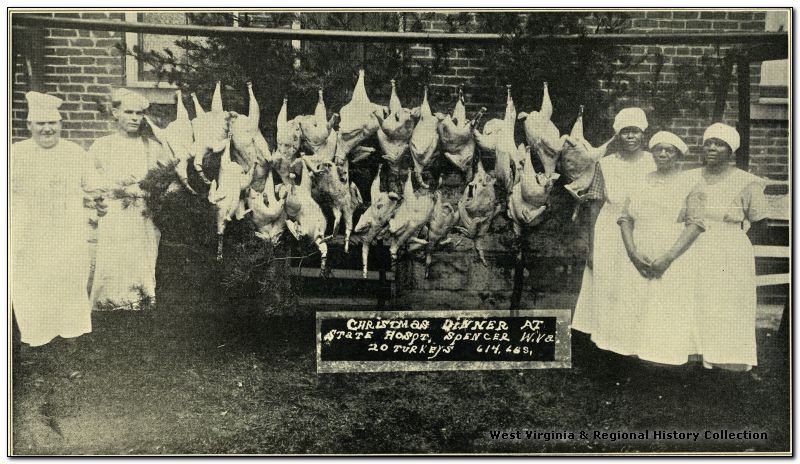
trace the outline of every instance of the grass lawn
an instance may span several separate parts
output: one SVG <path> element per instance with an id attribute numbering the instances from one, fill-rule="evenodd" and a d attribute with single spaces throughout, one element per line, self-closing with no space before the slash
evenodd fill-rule
<path id="1" fill-rule="evenodd" d="M 313 453 L 462 453 L 770 451 L 789 450 L 790 431 L 788 374 L 780 341 L 772 329 L 759 329 L 759 366 L 753 373 L 735 374 L 708 372 L 698 368 L 652 369 L 634 361 L 616 360 L 596 351 L 583 338 L 573 338 L 574 368 L 562 370 L 349 374 L 316 375 L 313 310 L 294 318 L 250 319 L 210 306 L 198 291 L 179 294 L 160 293 L 158 309 L 152 313 L 95 313 L 94 331 L 72 344 L 57 342 L 38 349 L 21 350 L 15 346 L 13 357 L 13 450 L 15 454 Z M 591 439 L 591 431 L 629 431 L 646 429 L 693 431 L 720 430 L 767 432 L 767 441 L 661 441 L 627 442 Z M 560 440 L 500 440 L 489 437 L 492 430 L 590 431 L 590 439 Z"/>

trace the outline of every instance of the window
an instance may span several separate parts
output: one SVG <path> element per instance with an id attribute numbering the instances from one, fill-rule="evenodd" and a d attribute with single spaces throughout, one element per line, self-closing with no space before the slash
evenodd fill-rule
<path id="1" fill-rule="evenodd" d="M 788 59 L 763 61 L 761 67 L 759 89 L 759 99 L 751 108 L 751 118 L 756 119 L 788 119 L 788 99 L 789 65 Z M 765 23 L 765 31 L 786 31 L 788 28 L 789 12 L 782 10 L 771 10 L 766 12 Z"/>
<path id="2" fill-rule="evenodd" d="M 197 24 L 223 26 L 238 26 L 238 21 L 233 21 L 231 15 L 208 13 L 159 12 L 125 12 L 125 21 L 172 25 Z M 133 56 L 126 56 L 126 87 L 173 89 L 176 87 L 164 81 L 159 82 L 157 76 L 152 67 Z M 174 44 L 180 36 L 169 35 L 146 34 L 131 32 L 127 32 L 125 36 L 126 47 L 130 49 L 136 46 L 143 50 L 153 50 L 162 51 L 167 47 L 179 57 L 182 50 Z M 193 37 L 193 40 L 203 41 L 203 37 Z"/>

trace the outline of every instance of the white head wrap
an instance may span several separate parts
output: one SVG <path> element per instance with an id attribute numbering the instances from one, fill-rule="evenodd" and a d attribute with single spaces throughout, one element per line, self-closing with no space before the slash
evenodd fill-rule
<path id="1" fill-rule="evenodd" d="M 630 108 L 626 108 L 620 111 L 616 116 L 613 124 L 613 128 L 617 134 L 623 129 L 627 127 L 636 127 L 644 131 L 648 128 L 648 122 L 645 113 L 642 109 L 635 107 Z"/>
<path id="2" fill-rule="evenodd" d="M 653 135 L 650 140 L 649 143 L 650 150 L 654 147 L 659 144 L 667 144 L 672 145 L 678 149 L 682 153 L 680 154 L 686 155 L 688 151 L 688 146 L 682 141 L 680 137 L 670 132 L 664 131 L 660 131 Z"/>
<path id="3" fill-rule="evenodd" d="M 136 108 L 143 110 L 147 109 L 150 103 L 146 98 L 137 93 L 124 88 L 116 89 L 112 94 L 112 103 L 120 105 L 124 103 Z"/>
<path id="4" fill-rule="evenodd" d="M 60 98 L 50 95 L 32 91 L 25 94 L 28 105 L 28 111 L 27 120 L 33 122 L 41 122 L 60 121 L 62 118 L 58 109 L 64 101 Z"/>
<path id="5" fill-rule="evenodd" d="M 712 138 L 720 139 L 728 144 L 734 153 L 740 146 L 740 135 L 734 127 L 721 123 L 714 123 L 706 129 L 703 135 L 703 142 Z"/>

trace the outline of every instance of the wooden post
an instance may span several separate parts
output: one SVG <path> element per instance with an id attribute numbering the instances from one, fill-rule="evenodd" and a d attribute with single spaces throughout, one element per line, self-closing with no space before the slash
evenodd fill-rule
<path id="1" fill-rule="evenodd" d="M 750 135 L 750 72 L 749 65 L 750 61 L 747 53 L 742 53 L 737 58 L 737 74 L 738 82 L 737 86 L 738 98 L 738 120 L 737 129 L 740 135 L 740 147 L 736 154 L 736 164 L 738 168 L 747 171 L 749 167 Z"/>
<path id="2" fill-rule="evenodd" d="M 520 246 L 515 262 L 514 277 L 510 305 L 510 316 L 517 316 L 521 305 L 521 300 L 524 283 L 524 276 L 525 262 L 528 255 L 525 250 L 524 242 L 520 239 L 519 248 Z"/>

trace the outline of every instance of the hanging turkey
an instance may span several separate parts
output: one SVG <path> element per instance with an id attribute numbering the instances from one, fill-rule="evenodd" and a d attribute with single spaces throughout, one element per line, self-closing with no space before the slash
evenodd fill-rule
<path id="1" fill-rule="evenodd" d="M 218 237 L 217 252 L 217 259 L 221 260 L 223 256 L 223 236 L 227 223 L 231 221 L 234 216 L 240 220 L 248 212 L 241 197 L 242 190 L 249 186 L 250 176 L 245 173 L 240 164 L 231 159 L 231 144 L 229 139 L 224 148 L 220 161 L 219 174 L 216 179 L 211 181 L 208 197 L 209 202 L 214 205 L 216 212 L 216 229 Z"/>
<path id="2" fill-rule="evenodd" d="M 232 112 L 230 126 L 231 140 L 237 154 L 236 160 L 241 164 L 243 169 L 251 178 L 251 184 L 258 192 L 263 190 L 267 172 L 266 164 L 271 158 L 269 147 L 259 129 L 260 113 L 260 108 L 253 91 L 252 83 L 248 81 L 247 85 L 249 97 L 248 110 L 248 115 L 242 115 Z"/>
<path id="3" fill-rule="evenodd" d="M 357 162 L 373 152 L 373 149 L 365 147 L 358 147 L 360 143 L 377 132 L 380 124 L 374 114 L 376 111 L 384 113 L 385 108 L 370 101 L 366 91 L 364 82 L 365 73 L 362 68 L 358 74 L 358 78 L 350 102 L 343 106 L 340 111 L 340 120 L 336 152 L 338 157 L 343 157 L 353 154 L 352 161 Z"/>
<path id="4" fill-rule="evenodd" d="M 391 93 L 388 116 L 384 119 L 381 111 L 375 111 L 374 115 L 380 121 L 380 128 L 377 133 L 379 143 L 385 160 L 393 172 L 397 172 L 399 163 L 403 156 L 408 150 L 412 134 L 417 121 L 420 116 L 420 108 L 411 109 L 403 108 L 396 92 L 395 80 L 391 80 Z"/>
<path id="5" fill-rule="evenodd" d="M 432 259 L 432 255 L 437 247 L 448 243 L 452 240 L 447 236 L 451 231 L 459 222 L 459 213 L 458 208 L 444 201 L 441 190 L 437 190 L 434 195 L 435 201 L 429 222 L 426 227 L 426 239 L 422 242 L 409 244 L 409 250 L 412 251 L 424 245 L 426 254 L 425 265 L 425 279 L 429 278 Z M 439 185 L 442 185 L 442 180 L 440 176 Z"/>
<path id="6" fill-rule="evenodd" d="M 221 153 L 229 143 L 229 124 L 230 114 L 223 110 L 221 94 L 221 83 L 217 81 L 212 99 L 211 112 L 205 112 L 198 100 L 196 94 L 192 94 L 195 106 L 196 117 L 191 121 L 192 125 L 194 142 L 190 151 L 193 158 L 193 164 L 196 171 L 207 185 L 212 184 L 203 171 L 203 162 L 206 156 L 212 153 Z"/>
<path id="7" fill-rule="evenodd" d="M 466 187 L 462 196 L 458 203 L 460 225 L 455 228 L 466 237 L 473 241 L 473 246 L 480 261 L 484 266 L 488 266 L 485 256 L 483 245 L 483 238 L 487 233 L 493 219 L 503 208 L 497 202 L 494 187 L 496 180 L 490 175 L 485 172 L 482 162 L 479 159 L 477 170 L 473 179 Z"/>
<path id="8" fill-rule="evenodd" d="M 514 186 L 510 197 L 507 211 L 512 223 L 515 236 L 519 241 L 524 227 L 536 225 L 541 222 L 543 214 L 549 201 L 549 196 L 555 181 L 561 176 L 557 173 L 549 174 L 543 173 L 537 173 L 530 157 L 530 152 L 520 143 L 518 150 L 521 158 L 524 158 L 523 167 L 518 176 L 519 180 Z M 517 242 L 520 247 L 521 242 Z"/>
<path id="9" fill-rule="evenodd" d="M 287 186 L 290 185 L 289 175 L 301 144 L 301 131 L 298 122 L 294 119 L 289 121 L 287 115 L 287 104 L 288 100 L 284 98 L 277 120 L 277 128 L 276 137 L 277 145 L 276 150 L 272 158 L 273 163 L 273 167 L 279 175 L 283 184 Z"/>
<path id="10" fill-rule="evenodd" d="M 433 199 L 431 193 L 426 187 L 422 187 L 419 193 L 414 191 L 411 171 L 409 171 L 404 185 L 402 202 L 389 222 L 389 233 L 391 237 L 390 250 L 392 262 L 396 263 L 399 249 L 410 240 L 420 243 L 425 243 L 417 237 L 421 230 L 429 220 L 433 209 Z"/>
<path id="11" fill-rule="evenodd" d="M 334 161 L 337 145 L 337 132 L 331 129 L 336 123 L 339 116 L 335 113 L 328 121 L 322 88 L 318 93 L 318 102 L 313 115 L 298 116 L 294 119 L 299 126 L 302 140 L 311 151 L 311 155 L 307 155 L 313 165 Z"/>
<path id="12" fill-rule="evenodd" d="M 400 196 L 396 193 L 392 192 L 382 192 L 380 189 L 380 176 L 382 165 L 379 165 L 377 173 L 371 185 L 370 194 L 370 205 L 360 218 L 354 229 L 354 233 L 359 236 L 362 246 L 362 273 L 364 278 L 367 278 L 368 268 L 368 259 L 370 247 L 375 240 L 379 240 L 387 230 L 389 222 L 399 205 Z"/>
<path id="13" fill-rule="evenodd" d="M 542 164 L 545 176 L 552 176 L 555 172 L 566 136 L 561 137 L 559 130 L 551 121 L 553 107 L 546 81 L 543 86 L 543 96 L 540 110 L 527 113 L 519 113 L 518 119 L 524 120 L 524 129 L 528 143 Z"/>
<path id="14" fill-rule="evenodd" d="M 175 161 L 175 170 L 181 183 L 187 191 L 193 194 L 197 194 L 195 190 L 188 184 L 188 164 L 191 157 L 190 150 L 194 140 L 193 135 L 192 126 L 186 109 L 183 103 L 181 90 L 176 90 L 176 119 L 169 124 L 166 128 L 160 129 L 147 115 L 145 118 L 151 127 L 156 138 L 161 144 L 169 149 Z"/>
<path id="15" fill-rule="evenodd" d="M 344 252 L 349 252 L 350 237 L 353 227 L 353 215 L 355 211 L 363 202 L 361 195 L 355 183 L 349 181 L 349 162 L 345 159 L 341 167 L 333 162 L 324 162 L 315 169 L 314 176 L 318 190 L 326 193 L 330 199 L 330 204 L 334 216 L 333 235 L 337 233 L 342 218 L 344 217 L 345 229 Z M 311 162 L 307 158 L 303 161 Z"/>
<path id="16" fill-rule="evenodd" d="M 296 176 L 293 172 L 289 173 L 290 187 L 284 205 L 287 217 L 286 224 L 287 228 L 295 239 L 299 241 L 307 239 L 313 242 L 318 248 L 321 254 L 321 270 L 324 274 L 326 268 L 327 248 L 325 233 L 327 226 L 327 221 L 318 203 L 312 198 L 311 191 L 312 175 L 305 161 L 301 158 L 300 162 L 302 170 L 302 176 L 300 184 L 296 185 Z"/>
<path id="17" fill-rule="evenodd" d="M 437 128 L 438 134 L 442 144 L 444 156 L 465 174 L 467 179 L 472 179 L 472 161 L 474 156 L 476 143 L 473 133 L 474 128 L 487 109 L 482 107 L 472 121 L 467 121 L 462 88 L 459 88 L 459 96 L 452 115 L 443 116 L 439 121 Z"/>
<path id="18" fill-rule="evenodd" d="M 281 236 L 286 227 L 286 213 L 284 209 L 286 191 L 282 189 L 282 195 L 276 195 L 276 190 L 273 178 L 273 174 L 270 169 L 267 176 L 263 193 L 258 191 L 253 188 L 249 189 L 247 201 L 247 207 L 252 212 L 251 217 L 258 229 L 255 233 L 256 236 L 265 241 L 274 244 L 278 244 Z"/>
<path id="19" fill-rule="evenodd" d="M 432 113 L 428 100 L 428 87 L 425 85 L 423 101 L 420 107 L 420 119 L 413 131 L 410 141 L 410 149 L 414 163 L 414 169 L 418 182 L 425 188 L 429 187 L 423 180 L 422 173 L 433 161 L 437 150 L 439 139 L 437 130 L 438 120 Z"/>
<path id="20" fill-rule="evenodd" d="M 480 146 L 485 149 L 494 149 L 496 156 L 494 174 L 496 181 L 509 193 L 512 189 L 515 177 L 515 171 L 519 165 L 516 145 L 514 139 L 514 130 L 517 114 L 511 94 L 511 86 L 507 84 L 507 99 L 504 119 L 500 121 L 494 119 L 486 123 L 483 134 L 475 130 L 475 136 Z"/>
<path id="21" fill-rule="evenodd" d="M 583 117 L 584 107 L 581 105 L 578 117 L 569 136 L 565 141 L 562 152 L 561 167 L 562 172 L 572 181 L 564 187 L 574 196 L 577 197 L 590 186 L 595 174 L 597 162 L 604 156 L 608 145 L 614 137 L 599 147 L 595 148 L 584 138 L 583 127 Z"/>

